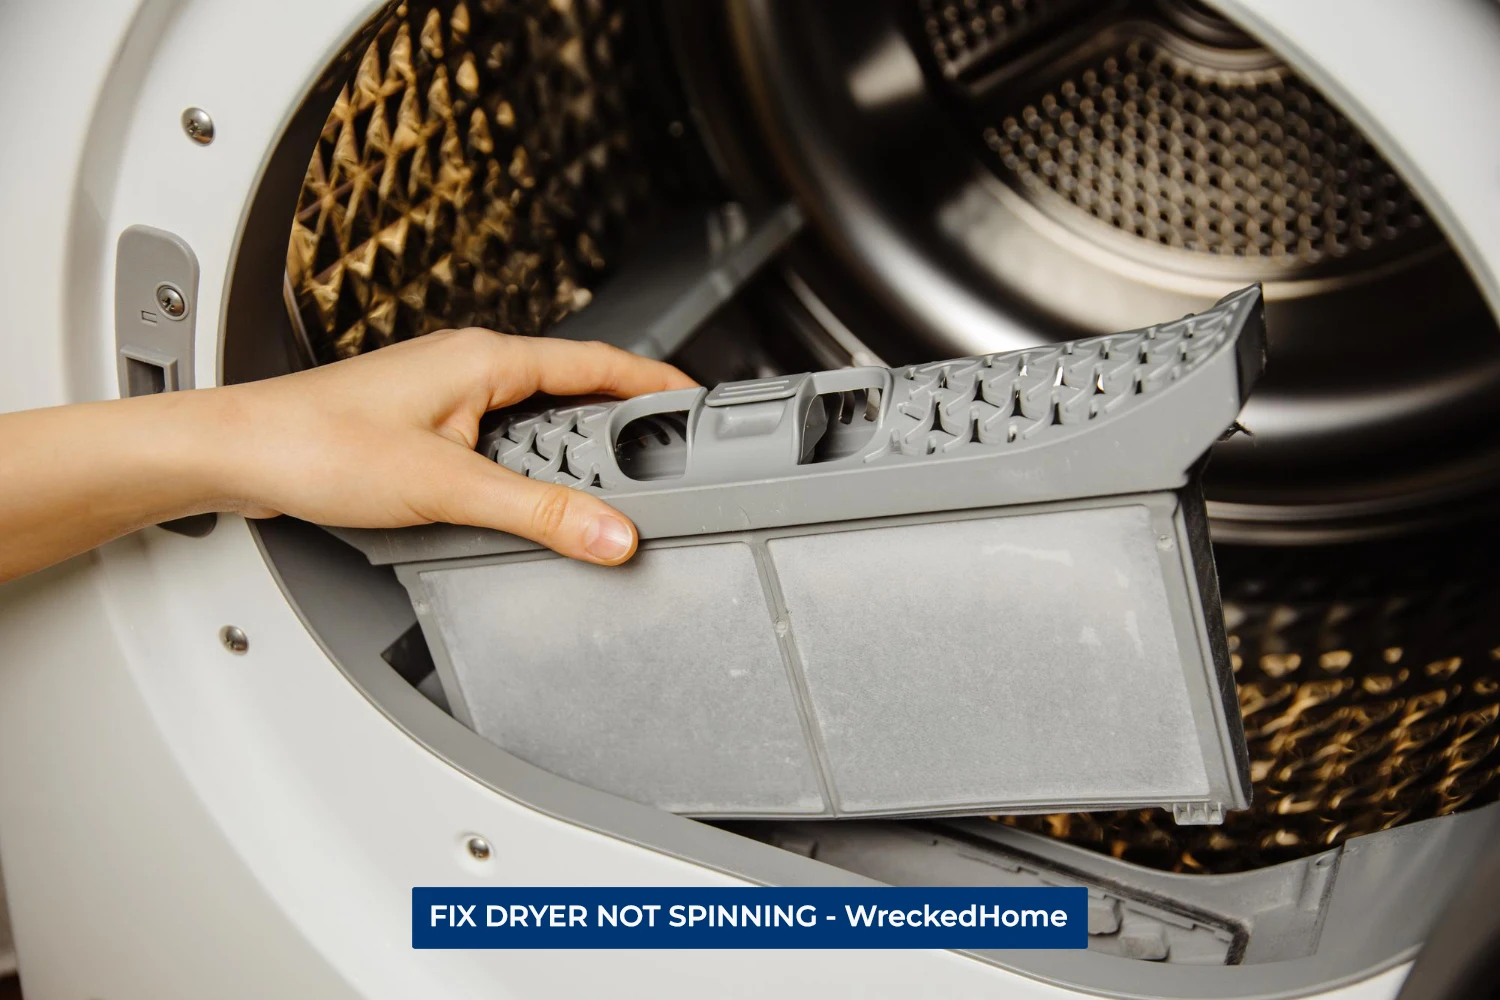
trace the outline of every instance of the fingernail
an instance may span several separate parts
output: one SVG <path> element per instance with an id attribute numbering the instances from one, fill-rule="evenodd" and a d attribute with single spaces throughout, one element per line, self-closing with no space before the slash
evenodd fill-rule
<path id="1" fill-rule="evenodd" d="M 620 518 L 608 515 L 600 515 L 593 520 L 586 531 L 584 538 L 584 546 L 589 555 L 601 561 L 612 562 L 620 559 L 629 553 L 634 541 L 634 535 L 630 526 Z"/>

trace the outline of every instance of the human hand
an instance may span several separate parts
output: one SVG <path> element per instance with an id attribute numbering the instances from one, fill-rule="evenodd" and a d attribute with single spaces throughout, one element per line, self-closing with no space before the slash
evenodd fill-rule
<path id="1" fill-rule="evenodd" d="M 431 334 L 337 363 L 270 380 L 228 387 L 202 394 L 219 412 L 200 424 L 219 440 L 208 442 L 211 506 L 259 517 L 281 513 L 316 522 L 347 527 L 400 527 L 441 521 L 487 527 L 526 537 L 567 556 L 607 565 L 625 562 L 639 542 L 633 524 L 598 498 L 573 488 L 531 480 L 475 453 L 479 419 L 487 412 L 542 392 L 557 396 L 602 394 L 621 398 L 696 384 L 676 368 L 600 344 L 511 336 L 474 328 Z"/>

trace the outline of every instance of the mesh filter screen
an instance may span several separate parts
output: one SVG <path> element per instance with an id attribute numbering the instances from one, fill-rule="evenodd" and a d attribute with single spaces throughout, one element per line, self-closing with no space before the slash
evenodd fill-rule
<path id="1" fill-rule="evenodd" d="M 754 556 L 746 544 L 650 549 L 617 570 L 553 559 L 427 570 L 421 583 L 454 668 L 451 704 L 462 705 L 480 734 L 534 764 L 587 785 L 675 811 L 710 814 L 749 807 L 775 815 L 818 814 L 825 804 L 774 633 L 766 625 L 766 606 Z"/>
<path id="2" fill-rule="evenodd" d="M 442 0 L 436 3 L 410 0 L 384 25 L 338 98 L 309 164 L 290 237 L 286 271 L 314 359 L 323 363 L 444 327 L 478 325 L 533 335 L 589 302 L 589 290 L 611 261 L 623 226 L 646 202 L 651 185 L 633 139 L 627 99 L 632 76 L 622 2 L 611 0 Z"/>
<path id="3" fill-rule="evenodd" d="M 1493 532 L 1328 550 L 1220 549 L 1218 560 L 1254 783 L 1254 805 L 1247 811 L 1229 814 L 1223 827 L 1179 827 L 1162 811 L 1005 818 L 1004 822 L 1095 848 L 1152 867 L 1187 872 L 1227 872 L 1256 868 L 1322 851 L 1354 836 L 1493 802 L 1500 797 L 1500 584 L 1494 572 L 1500 540 Z"/>

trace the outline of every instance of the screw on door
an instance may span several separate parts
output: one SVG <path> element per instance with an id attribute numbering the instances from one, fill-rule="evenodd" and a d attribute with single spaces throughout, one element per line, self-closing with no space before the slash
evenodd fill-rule
<path id="1" fill-rule="evenodd" d="M 201 145 L 207 145 L 213 141 L 215 130 L 213 120 L 206 111 L 197 107 L 189 107 L 182 112 L 181 119 L 181 125 L 186 135 L 193 141 Z"/>
<path id="2" fill-rule="evenodd" d="M 221 643 L 228 651 L 237 655 L 244 654 L 248 649 L 248 638 L 245 632 L 237 626 L 227 625 L 220 628 L 219 635 Z"/>
<path id="3" fill-rule="evenodd" d="M 165 315 L 173 319 L 181 319 L 187 312 L 187 302 L 182 292 L 176 287 L 169 283 L 163 283 L 156 288 L 155 297 L 157 304 Z"/>

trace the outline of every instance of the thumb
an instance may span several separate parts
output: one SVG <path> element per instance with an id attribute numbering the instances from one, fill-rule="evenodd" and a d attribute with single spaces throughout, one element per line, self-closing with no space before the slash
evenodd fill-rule
<path id="1" fill-rule="evenodd" d="M 436 504 L 442 520 L 499 530 L 532 540 L 568 557 L 604 565 L 618 565 L 634 555 L 638 541 L 637 530 L 628 519 L 596 496 L 565 486 L 537 481 L 505 468 L 467 449 L 454 456 L 459 459 L 452 475 L 437 478 L 444 495 Z"/>

